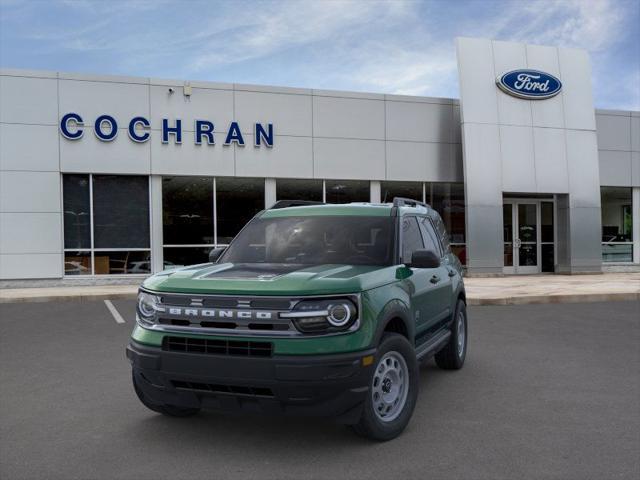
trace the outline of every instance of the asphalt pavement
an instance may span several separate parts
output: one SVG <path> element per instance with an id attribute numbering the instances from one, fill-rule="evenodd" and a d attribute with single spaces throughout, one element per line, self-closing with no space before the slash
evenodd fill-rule
<path id="1" fill-rule="evenodd" d="M 469 307 L 469 350 L 465 367 L 459 372 L 440 371 L 431 360 L 422 367 L 419 400 L 409 427 L 402 436 L 388 443 L 373 443 L 355 436 L 344 427 L 319 419 L 275 418 L 256 416 L 230 416 L 207 412 L 188 419 L 167 418 L 147 410 L 138 401 L 131 387 L 130 368 L 123 351 L 134 323 L 134 301 L 114 299 L 113 306 L 125 322 L 121 323 L 103 301 L 15 304 L 0 304 L 0 479 L 221 479 L 232 478 L 287 479 L 528 479 L 640 479 L 640 302 Z"/>

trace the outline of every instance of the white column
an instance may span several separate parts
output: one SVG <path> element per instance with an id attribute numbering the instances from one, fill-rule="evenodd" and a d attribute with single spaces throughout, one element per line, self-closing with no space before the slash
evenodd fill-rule
<path id="1" fill-rule="evenodd" d="M 640 263 L 640 187 L 634 187 L 632 190 L 632 229 L 633 251 L 633 262 L 637 264 Z"/>
<path id="2" fill-rule="evenodd" d="M 375 203 L 380 203 L 381 195 L 381 186 L 380 181 L 371 181 L 370 184 L 370 202 Z"/>
<path id="3" fill-rule="evenodd" d="M 163 229 L 162 206 L 162 177 L 158 175 L 152 175 L 150 178 L 150 221 L 151 243 L 152 273 L 155 273 L 163 270 Z"/>
<path id="4" fill-rule="evenodd" d="M 272 178 L 265 178 L 265 208 L 270 208 L 276 201 L 276 179 Z"/>

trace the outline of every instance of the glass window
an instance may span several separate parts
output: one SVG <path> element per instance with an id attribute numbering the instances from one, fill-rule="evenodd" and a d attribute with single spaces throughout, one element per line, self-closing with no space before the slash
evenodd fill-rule
<path id="1" fill-rule="evenodd" d="M 283 269 L 290 265 L 346 264 L 357 265 L 391 265 L 393 258 L 394 223 L 392 217 L 342 216 L 309 216 L 307 217 L 289 217 L 263 218 L 252 221 L 241 233 L 220 259 L 220 262 L 284 264 Z"/>
<path id="2" fill-rule="evenodd" d="M 200 247 L 196 248 L 174 247 L 165 247 L 163 250 L 164 263 L 163 268 L 167 269 L 190 265 L 205 263 L 209 262 L 209 253 L 213 247 Z"/>
<path id="3" fill-rule="evenodd" d="M 370 202 L 370 181 L 339 180 L 326 180 L 325 183 L 326 194 L 325 192 L 326 203 L 331 203 L 336 204 L 356 202 Z"/>
<path id="4" fill-rule="evenodd" d="M 146 274 L 151 272 L 150 252 L 149 203 L 148 177 L 141 176 L 87 175 L 63 175 L 64 232 L 64 267 L 65 275 L 137 274 Z M 93 222 L 93 236 L 90 230 Z"/>
<path id="5" fill-rule="evenodd" d="M 423 193 L 423 182 L 410 182 L 388 181 L 383 181 L 381 184 L 381 201 L 384 203 L 391 203 L 395 197 L 402 197 L 424 202 Z"/>
<path id="6" fill-rule="evenodd" d="M 462 183 L 434 183 L 430 185 L 432 190 L 431 206 L 439 213 L 443 220 L 447 231 L 449 235 L 451 243 L 456 244 L 465 243 L 465 210 L 464 187 Z"/>
<path id="7" fill-rule="evenodd" d="M 214 245 L 213 196 L 213 179 L 200 177 L 163 177 L 162 184 L 163 228 L 163 244 L 168 245 L 178 245 L 182 244 L 189 245 Z"/>
<path id="8" fill-rule="evenodd" d="M 265 208 L 264 179 L 248 178 L 218 178 L 216 180 L 216 203 L 217 225 L 217 244 L 228 244 L 249 220 L 259 212 Z"/>
<path id="9" fill-rule="evenodd" d="M 276 181 L 276 200 L 295 200 L 316 201 L 321 202 L 323 199 L 323 184 L 322 180 L 278 179 Z"/>
<path id="10" fill-rule="evenodd" d="M 602 243 L 603 262 L 633 262 L 633 242 L 632 233 L 633 229 L 632 220 L 632 189 L 624 187 L 601 187 Z"/>
<path id="11" fill-rule="evenodd" d="M 93 204 L 94 248 L 150 248 L 148 177 L 139 176 L 93 175 Z"/>
<path id="12" fill-rule="evenodd" d="M 88 175 L 63 175 L 63 182 L 64 233 L 64 249 L 91 249 L 91 234 L 90 230 L 91 226 L 90 205 L 90 184 Z"/>
<path id="13" fill-rule="evenodd" d="M 441 257 L 443 253 L 436 233 L 431 222 L 428 218 L 424 217 L 420 217 L 419 222 L 420 229 L 423 237 L 424 247 L 426 249 L 432 251 Z"/>
<path id="14" fill-rule="evenodd" d="M 410 263 L 414 251 L 420 249 L 424 248 L 423 240 L 415 217 L 404 217 L 402 220 L 402 263 Z"/>

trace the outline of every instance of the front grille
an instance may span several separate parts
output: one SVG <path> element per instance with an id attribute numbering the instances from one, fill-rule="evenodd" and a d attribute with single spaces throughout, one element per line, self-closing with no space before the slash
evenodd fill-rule
<path id="1" fill-rule="evenodd" d="M 243 341 L 181 337 L 166 336 L 163 340 L 162 349 L 168 351 L 217 355 L 224 355 L 258 357 L 271 357 L 273 350 L 273 345 L 271 342 Z"/>
<path id="2" fill-rule="evenodd" d="M 171 382 L 174 388 L 179 389 L 197 391 L 202 392 L 221 393 L 250 396 L 275 397 L 271 389 L 264 387 L 240 386 L 202 383 L 173 380 Z"/>

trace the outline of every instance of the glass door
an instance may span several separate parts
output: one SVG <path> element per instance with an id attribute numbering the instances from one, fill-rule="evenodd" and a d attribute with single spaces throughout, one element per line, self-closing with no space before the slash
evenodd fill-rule
<path id="1" fill-rule="evenodd" d="M 504 266 L 503 270 L 505 274 L 526 274 L 539 273 L 541 269 L 541 202 L 534 200 L 506 200 L 503 206 L 503 231 L 504 253 Z M 553 232 L 553 226 L 550 231 Z"/>

